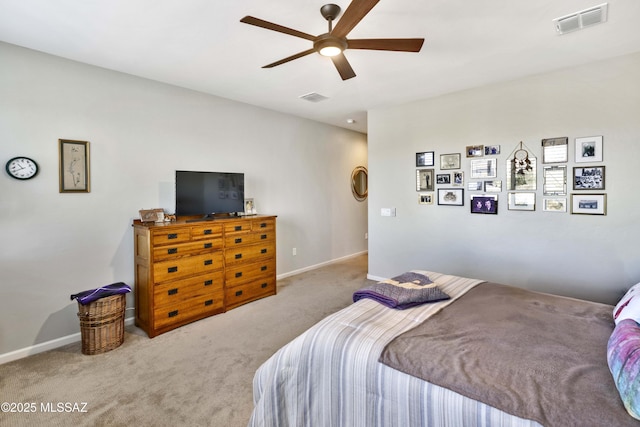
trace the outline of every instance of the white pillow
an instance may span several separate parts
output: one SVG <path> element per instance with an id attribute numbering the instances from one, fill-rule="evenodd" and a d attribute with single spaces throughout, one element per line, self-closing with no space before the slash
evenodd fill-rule
<path id="1" fill-rule="evenodd" d="M 640 323 L 640 282 L 630 288 L 614 308 L 613 313 L 614 321 L 616 325 L 623 319 L 632 319 L 639 323 Z"/>

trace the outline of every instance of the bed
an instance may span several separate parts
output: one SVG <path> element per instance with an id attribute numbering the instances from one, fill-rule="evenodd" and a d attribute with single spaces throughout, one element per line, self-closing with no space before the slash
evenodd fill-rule
<path id="1" fill-rule="evenodd" d="M 426 276 L 448 299 L 434 298 L 432 302 L 396 309 L 373 298 L 360 298 L 352 305 L 327 317 L 282 348 L 260 367 L 254 377 L 254 410 L 248 426 L 343 426 L 347 427 L 367 426 L 503 426 L 507 427 L 567 425 L 596 426 L 604 425 L 639 426 L 640 422 L 626 411 L 607 363 L 607 342 L 614 331 L 613 306 L 536 293 L 469 278 L 418 270 L 411 272 Z M 521 329 L 523 322 L 503 322 L 499 315 L 514 316 L 496 304 L 512 304 L 514 290 L 518 299 L 526 295 L 534 306 L 552 320 L 551 334 L 581 335 L 584 348 L 596 348 L 582 360 L 565 362 L 577 364 L 567 371 L 560 362 L 564 357 L 553 357 L 555 367 L 563 373 L 550 380 L 574 389 L 561 401 L 530 379 L 536 377 L 554 377 L 544 366 L 517 368 L 519 375 L 508 374 L 507 368 L 498 370 L 497 377 L 505 377 L 507 393 L 490 384 L 486 392 L 466 387 L 478 376 L 483 383 L 492 372 L 480 374 L 481 365 L 503 367 L 502 359 L 497 359 L 498 353 L 520 353 L 500 350 L 499 344 L 490 343 L 487 349 L 476 351 L 481 357 L 464 368 L 467 353 L 477 353 L 461 332 L 467 322 L 459 312 L 478 312 L 473 321 L 483 328 L 478 318 L 498 312 L 497 325 L 518 324 Z M 565 355 L 564 346 L 571 345 L 552 338 L 551 354 Z M 457 384 L 442 383 L 456 370 L 468 379 Z M 579 316 L 569 331 L 562 331 L 567 317 L 565 307 L 572 307 L 570 317 Z M 446 349 L 443 337 L 453 337 L 454 352 Z M 452 330 L 446 325 L 457 317 L 461 322 Z M 520 336 L 520 331 L 504 330 L 504 336 Z M 526 356 L 520 345 L 511 343 L 509 348 L 517 348 Z M 430 353 L 436 348 L 445 348 L 441 354 Z M 565 315 L 553 324 L 554 314 Z M 521 395 L 512 388 L 521 388 L 527 392 Z M 469 307 L 485 306 L 483 312 Z M 583 326 L 584 318 L 595 323 Z M 486 303 L 480 303 L 472 298 L 484 298 Z M 581 359 L 584 349 L 575 352 Z M 483 329 L 495 330 L 495 325 Z M 522 309 L 514 306 L 516 314 Z M 637 382 L 628 386 L 637 388 Z M 526 342 L 530 338 L 518 337 Z"/>

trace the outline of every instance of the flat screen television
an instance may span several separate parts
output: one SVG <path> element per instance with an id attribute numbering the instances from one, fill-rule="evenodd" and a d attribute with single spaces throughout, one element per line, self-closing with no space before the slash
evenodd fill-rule
<path id="1" fill-rule="evenodd" d="M 176 216 L 195 216 L 200 215 L 204 218 L 211 218 L 218 214 L 235 214 L 244 212 L 244 173 L 185 171 L 177 170 L 175 178 L 176 210 Z"/>

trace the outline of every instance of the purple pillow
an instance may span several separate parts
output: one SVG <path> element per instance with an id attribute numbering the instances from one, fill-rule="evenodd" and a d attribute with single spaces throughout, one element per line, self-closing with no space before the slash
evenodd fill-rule
<path id="1" fill-rule="evenodd" d="M 629 319 L 624 319 L 617 324 L 608 342 L 607 351 L 607 361 L 615 383 L 626 410 L 633 417 L 640 420 L 640 325 L 635 320 Z"/>

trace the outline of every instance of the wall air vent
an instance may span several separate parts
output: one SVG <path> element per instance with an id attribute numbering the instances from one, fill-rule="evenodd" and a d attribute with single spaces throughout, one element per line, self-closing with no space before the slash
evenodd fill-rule
<path id="1" fill-rule="evenodd" d="M 553 20 L 556 30 L 559 34 L 563 34 L 585 28 L 597 24 L 602 23 L 607 21 L 608 11 L 608 3 L 604 3 L 599 5 L 574 13 L 557 18 Z"/>
<path id="2" fill-rule="evenodd" d="M 316 103 L 319 102 L 329 99 L 328 97 L 319 94 L 314 92 L 299 96 L 299 98 L 312 102 Z"/>

